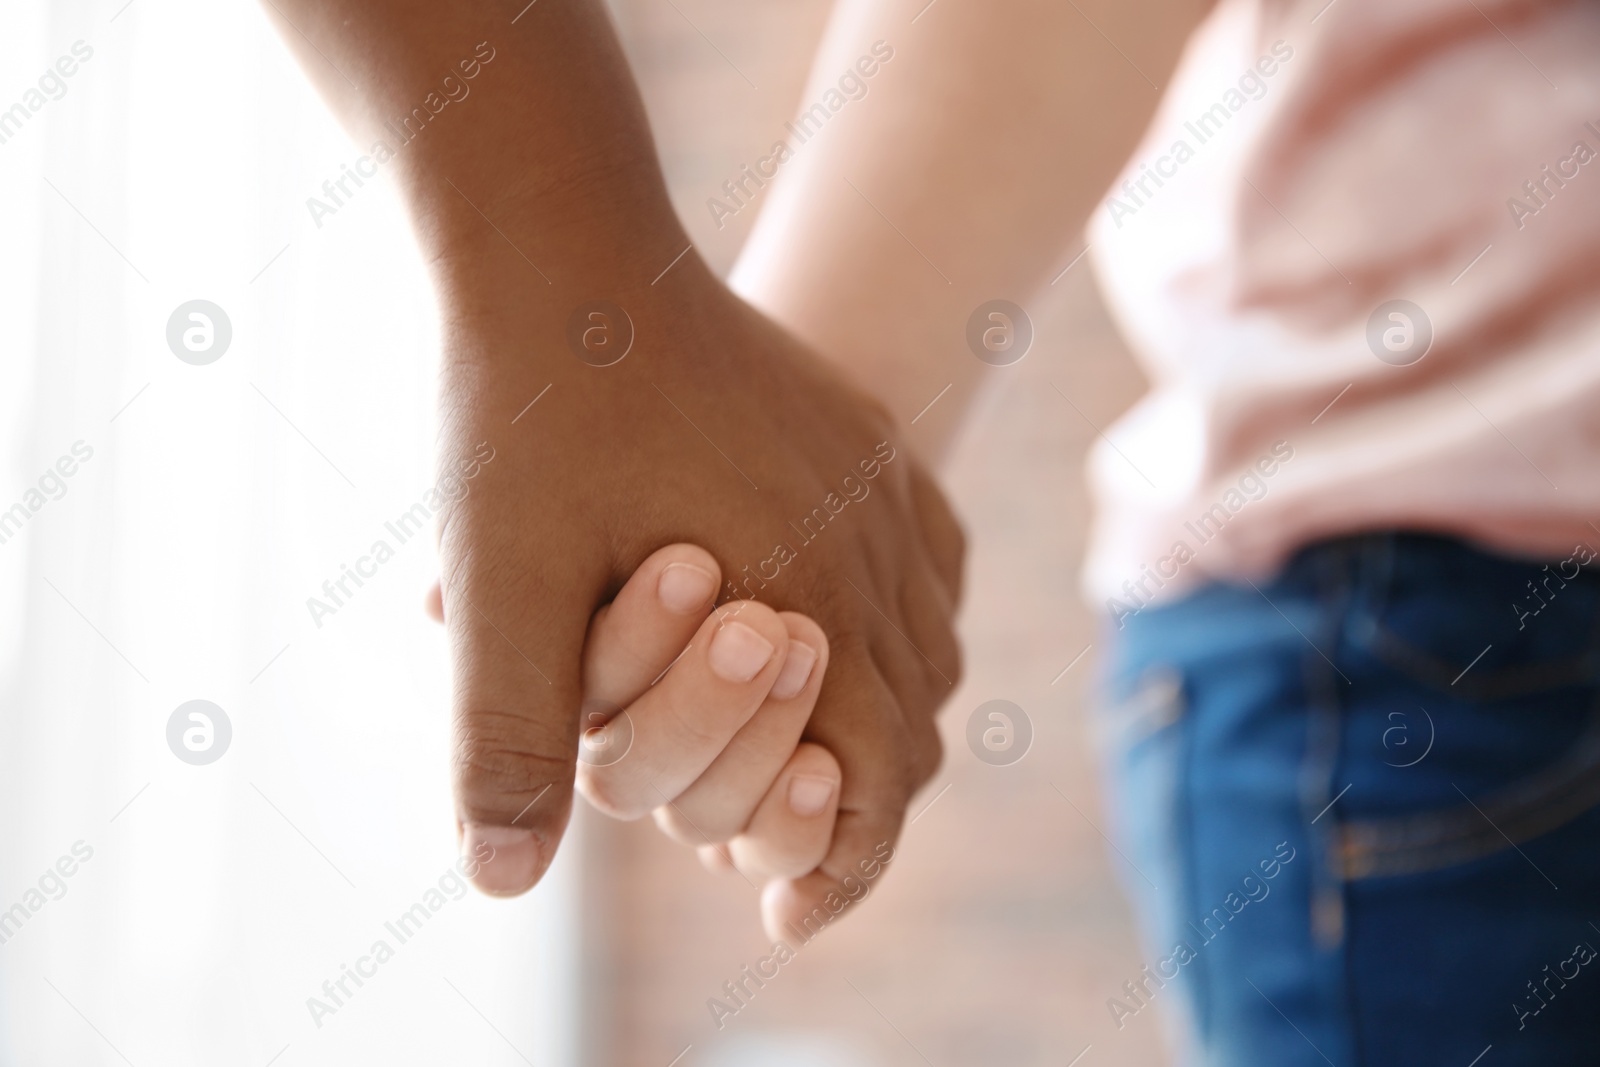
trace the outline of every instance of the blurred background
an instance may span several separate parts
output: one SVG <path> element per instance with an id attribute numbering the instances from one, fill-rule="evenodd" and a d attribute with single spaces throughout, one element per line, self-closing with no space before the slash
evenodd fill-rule
<path id="1" fill-rule="evenodd" d="M 1126 873 L 1102 839 L 1090 697 L 1098 636 L 1076 589 L 1086 502 L 1080 463 L 1089 441 L 1138 395 L 1141 383 L 1099 304 L 1086 263 L 1069 270 L 1032 314 L 1038 338 L 977 413 L 947 482 L 973 542 L 962 623 L 968 674 L 943 714 L 945 765 L 916 802 L 891 874 L 719 1028 L 706 1003 L 769 949 L 757 922 L 755 891 L 736 875 L 713 876 L 646 822 L 618 825 L 583 812 L 550 877 L 526 898 L 504 903 L 457 891 L 449 786 L 446 648 L 419 605 L 434 572 L 431 535 L 409 540 L 330 615 L 307 607 L 431 487 L 436 328 L 432 298 L 392 187 L 382 174 L 319 220 L 305 206 L 362 154 L 326 115 L 257 5 L 241 0 L 9 4 L 0 16 L 0 109 L 24 107 L 0 133 L 0 512 L 22 505 L 0 542 L 0 812 L 0 1065 L 445 1063 L 668 1067 L 891 1067 L 904 1064 L 1164 1064 L 1160 1017 L 1143 1011 L 1118 1030 L 1105 1005 L 1143 966 L 1118 884 Z M 726 273 L 755 214 L 741 211 L 718 230 L 704 203 L 731 173 L 766 150 L 796 108 L 827 0 L 613 0 L 613 13 L 643 88 L 675 204 L 705 258 Z M 1027 754 L 1008 767 L 981 763 L 965 744 L 968 716 L 993 698 L 1016 702 L 1033 725 Z M 203 366 L 176 359 L 167 334 L 175 309 L 200 299 L 222 310 L 230 337 Z M 181 741 L 193 700 L 209 701 L 206 763 Z M 431 916 L 402 942 L 387 927 L 420 901 Z M 27 95 L 68 54 L 76 70 Z M 363 964 L 383 939 L 394 957 Z"/>

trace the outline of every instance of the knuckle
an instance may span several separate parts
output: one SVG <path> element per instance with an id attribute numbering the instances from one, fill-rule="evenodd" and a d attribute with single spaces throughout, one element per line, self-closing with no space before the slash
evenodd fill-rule
<path id="1" fill-rule="evenodd" d="M 791 768 L 798 773 L 837 777 L 842 775 L 839 763 L 832 752 L 824 745 L 809 741 L 802 741 L 796 748 L 791 760 Z"/>
<path id="2" fill-rule="evenodd" d="M 947 508 L 945 513 L 952 550 L 958 572 L 963 568 L 969 544 L 968 536 L 964 526 L 954 514 Z"/>
<path id="3" fill-rule="evenodd" d="M 765 879 L 791 879 L 801 877 L 814 869 L 820 856 L 817 850 L 804 847 L 803 843 L 792 841 L 776 835 L 741 835 L 730 841 L 730 850 L 735 866 L 749 877 Z"/>
<path id="4" fill-rule="evenodd" d="M 653 820 L 662 833 L 677 843 L 692 847 L 706 846 L 717 843 L 716 839 L 711 839 L 699 832 L 672 804 L 665 804 L 652 811 Z"/>
<path id="5" fill-rule="evenodd" d="M 927 729 L 920 731 L 922 735 L 912 747 L 911 769 L 913 778 L 912 785 L 913 790 L 925 785 L 937 772 L 942 762 L 943 752 L 943 743 L 937 730 L 930 725 Z"/>
<path id="6" fill-rule="evenodd" d="M 482 714 L 471 717 L 471 727 L 461 731 L 452 759 L 462 816 L 471 821 L 505 824 L 528 813 L 531 806 L 553 788 L 570 786 L 573 772 L 570 762 L 550 756 L 525 741 L 526 722 L 512 715 Z"/>
<path id="7" fill-rule="evenodd" d="M 689 844 L 724 844 L 734 839 L 743 831 L 748 820 L 748 814 L 725 807 L 707 811 L 697 811 L 692 819 L 673 805 L 672 809 L 679 818 L 681 835 L 678 839 Z"/>
<path id="8" fill-rule="evenodd" d="M 685 747 L 694 751 L 721 751 L 729 738 L 720 721 L 699 705 L 685 701 L 681 694 L 672 694 L 664 701 L 663 710 L 672 727 L 672 731 Z"/>
<path id="9" fill-rule="evenodd" d="M 640 818 L 649 810 L 649 804 L 632 789 L 630 781 L 618 770 L 619 764 L 596 766 L 580 764 L 577 773 L 577 789 L 589 804 L 603 814 L 621 821 L 630 821 Z"/>
<path id="10" fill-rule="evenodd" d="M 682 753 L 720 753 L 732 737 L 756 712 L 765 694 L 752 688 L 753 682 L 734 687 L 734 691 L 719 695 L 713 690 L 707 694 L 704 677 L 686 673 L 675 678 L 670 675 L 658 689 L 660 704 L 652 713 L 660 715 L 664 721 L 664 733 L 672 739 L 673 750 Z M 731 683 L 718 683 L 718 688 L 730 687 Z"/>
<path id="11" fill-rule="evenodd" d="M 954 691 L 955 686 L 959 686 L 965 675 L 965 658 L 963 649 L 959 640 L 954 633 L 947 631 L 948 642 L 947 653 L 949 667 L 947 673 L 950 684 L 947 688 L 947 694 Z"/>

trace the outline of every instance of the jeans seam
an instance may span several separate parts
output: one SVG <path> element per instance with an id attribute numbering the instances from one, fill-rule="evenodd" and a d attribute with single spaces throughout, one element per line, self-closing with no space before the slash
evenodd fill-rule
<path id="1" fill-rule="evenodd" d="M 1371 636 L 1364 644 L 1379 661 L 1424 685 L 1443 690 L 1459 689 L 1463 696 L 1485 701 L 1532 696 L 1583 683 L 1594 675 L 1595 655 L 1590 651 L 1541 663 L 1481 672 L 1476 676 L 1446 681 L 1455 668 L 1440 661 L 1397 635 L 1374 616 Z"/>
<path id="2" fill-rule="evenodd" d="M 1197 884 L 1197 829 L 1194 823 L 1193 768 L 1195 745 L 1193 721 L 1185 712 L 1169 728 L 1176 730 L 1177 758 L 1175 762 L 1176 779 L 1172 797 L 1174 809 L 1169 823 L 1178 839 L 1171 843 L 1178 860 L 1178 872 L 1180 909 L 1176 916 L 1188 924 L 1190 916 L 1195 914 L 1199 897 Z M 1207 968 L 1210 962 L 1202 954 L 1196 961 L 1190 984 L 1191 1024 L 1193 1031 L 1189 1038 L 1200 1050 L 1209 1050 L 1212 1044 L 1213 1024 L 1211 1017 L 1211 983 Z M 1185 709 L 1188 703 L 1187 682 L 1181 688 Z M 1209 1061 L 1209 1051 L 1204 1051 L 1201 1058 Z"/>
<path id="3" fill-rule="evenodd" d="M 1341 824 L 1337 858 L 1345 882 L 1426 873 L 1486 858 L 1555 830 L 1600 804 L 1600 705 L 1598 700 L 1585 732 L 1568 755 L 1542 771 L 1479 801 L 1391 819 L 1355 821 Z"/>
<path id="4" fill-rule="evenodd" d="M 1339 874 L 1337 845 L 1340 816 L 1334 806 L 1336 777 L 1344 751 L 1346 709 L 1338 683 L 1342 676 L 1333 660 L 1340 656 L 1344 635 L 1344 620 L 1353 600 L 1363 566 L 1374 547 L 1371 538 L 1331 559 L 1317 582 L 1315 600 L 1321 614 L 1315 631 L 1327 654 L 1315 647 L 1305 655 L 1305 674 L 1308 711 L 1307 744 L 1303 774 L 1317 784 L 1316 796 L 1307 795 L 1303 813 L 1309 850 L 1314 859 L 1312 893 L 1308 915 L 1314 966 L 1330 965 L 1336 969 L 1338 994 L 1342 1002 L 1334 1016 L 1342 1021 L 1344 1042 L 1358 1067 L 1365 1061 L 1354 1020 L 1355 984 L 1348 951 L 1349 907 L 1346 884 Z M 1316 924 L 1328 921 L 1317 912 L 1332 900 L 1338 901 L 1338 938 L 1334 944 L 1323 944 Z M 1385 554 L 1392 556 L 1392 537 L 1380 538 Z M 1322 960 L 1316 957 L 1336 953 L 1336 959 Z M 1322 828 L 1316 825 L 1322 818 L 1328 821 Z"/>
<path id="5" fill-rule="evenodd" d="M 1362 566 L 1371 568 L 1364 581 L 1368 613 L 1366 630 L 1353 639 L 1378 661 L 1424 685 L 1481 701 L 1530 696 L 1592 681 L 1600 664 L 1600 615 L 1593 622 L 1584 651 L 1542 663 L 1474 672 L 1470 677 L 1457 672 L 1459 665 L 1447 664 L 1401 637 L 1381 621 L 1388 608 L 1393 588 L 1397 535 L 1391 533 L 1369 541 L 1364 549 Z"/>

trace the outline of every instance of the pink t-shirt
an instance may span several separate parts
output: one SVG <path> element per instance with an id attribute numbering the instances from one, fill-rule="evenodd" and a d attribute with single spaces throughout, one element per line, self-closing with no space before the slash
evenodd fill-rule
<path id="1" fill-rule="evenodd" d="M 1194 35 L 1149 131 L 1089 227 L 1093 260 L 1111 308 L 1151 379 L 1151 392 L 1106 433 L 1089 460 L 1098 507 L 1084 584 L 1094 601 L 1118 614 L 1213 578 L 1263 578 L 1296 549 L 1316 539 L 1363 530 L 1401 528 L 1454 534 L 1509 553 L 1565 560 L 1581 542 L 1600 547 L 1600 4 L 1533 0 L 1223 0 Z"/>

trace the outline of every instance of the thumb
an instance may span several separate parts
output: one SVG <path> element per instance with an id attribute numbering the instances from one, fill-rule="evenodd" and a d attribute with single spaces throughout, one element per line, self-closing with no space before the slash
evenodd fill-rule
<path id="1" fill-rule="evenodd" d="M 581 649 L 587 624 L 603 583 L 598 559 L 578 560 L 584 550 L 558 553 L 524 530 L 518 537 L 497 538 L 465 523 L 446 531 L 440 545 L 444 572 L 443 599 L 452 655 L 453 752 L 452 773 L 464 870 L 482 892 L 504 896 L 519 894 L 538 882 L 556 852 L 570 815 L 579 726 Z"/>

